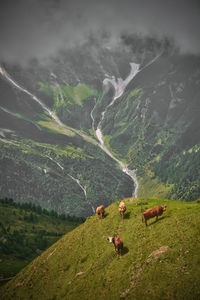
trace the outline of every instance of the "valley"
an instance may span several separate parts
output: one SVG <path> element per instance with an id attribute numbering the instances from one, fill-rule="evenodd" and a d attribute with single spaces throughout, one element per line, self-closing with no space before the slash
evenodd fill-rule
<path id="1" fill-rule="evenodd" d="M 1 196 L 14 198 L 18 202 L 29 201 L 40 205 L 44 208 L 56 210 L 60 213 L 73 214 L 85 217 L 94 213 L 96 206 L 100 203 L 108 205 L 117 199 L 133 195 L 137 197 L 168 197 L 188 201 L 199 198 L 199 172 L 195 165 L 199 162 L 199 137 L 196 131 L 199 125 L 198 112 L 199 83 L 198 79 L 199 69 L 198 57 L 178 54 L 169 43 L 166 48 L 162 42 L 158 43 L 148 52 L 148 44 L 141 44 L 137 40 L 139 47 L 135 53 L 129 48 L 116 50 L 104 48 L 95 44 L 61 54 L 60 60 L 52 61 L 49 65 L 43 66 L 36 64 L 24 69 L 17 66 L 8 66 L 2 65 L 0 73 L 3 96 L 0 109 L 1 147 Z M 34 188 L 36 181 L 39 186 L 39 191 Z M 79 58 L 84 58 L 84 63 L 80 64 Z"/>

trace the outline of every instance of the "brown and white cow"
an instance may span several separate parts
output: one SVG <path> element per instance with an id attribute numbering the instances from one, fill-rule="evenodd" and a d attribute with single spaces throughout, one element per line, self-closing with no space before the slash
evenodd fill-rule
<path id="1" fill-rule="evenodd" d="M 121 218 L 123 219 L 124 214 L 126 210 L 126 206 L 124 202 L 122 200 L 119 205 L 119 208 L 118 208 Z"/>
<path id="2" fill-rule="evenodd" d="M 120 257 L 122 254 L 123 246 L 123 242 L 119 236 L 114 236 L 112 237 L 108 237 L 107 239 L 109 242 L 114 244 L 115 250 L 119 255 L 120 253 Z"/>
<path id="3" fill-rule="evenodd" d="M 100 205 L 102 206 L 98 206 L 96 209 L 96 212 L 98 216 L 99 217 L 103 218 L 104 217 L 105 209 L 104 205 Z"/>
<path id="4" fill-rule="evenodd" d="M 146 226 L 147 226 L 147 220 L 152 219 L 150 218 L 156 217 L 156 221 L 158 220 L 158 216 L 160 216 L 164 213 L 162 212 L 165 211 L 167 206 L 165 205 L 160 205 L 162 206 L 158 206 L 151 208 L 148 209 L 143 212 L 142 215 L 144 218 Z M 143 222 L 143 219 L 142 220 Z"/>

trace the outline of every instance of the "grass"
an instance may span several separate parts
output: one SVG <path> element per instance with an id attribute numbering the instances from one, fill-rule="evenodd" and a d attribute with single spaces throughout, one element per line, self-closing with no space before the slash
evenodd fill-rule
<path id="1" fill-rule="evenodd" d="M 48 132 L 55 134 L 60 134 L 65 135 L 71 137 L 80 136 L 86 141 L 89 143 L 96 145 L 97 145 L 97 141 L 92 137 L 87 135 L 84 131 L 73 128 L 64 124 L 63 125 L 59 125 L 56 121 L 51 119 L 46 119 L 48 120 L 40 120 L 36 123 L 39 125 Z"/>
<path id="2" fill-rule="evenodd" d="M 157 180 L 159 179 L 155 178 L 152 178 L 147 175 L 142 178 L 141 177 L 137 177 L 139 181 L 139 186 L 138 193 L 139 197 L 146 198 L 146 197 L 150 198 L 154 197 L 159 198 L 165 198 L 170 192 L 173 186 L 172 184 L 165 184 Z"/>
<path id="3" fill-rule="evenodd" d="M 199 281 L 200 273 L 200 206 L 199 202 L 185 203 L 176 201 L 159 199 L 146 199 L 142 200 L 130 198 L 124 200 L 127 206 L 127 210 L 124 220 L 121 221 L 118 212 L 119 201 L 106 208 L 106 217 L 101 220 L 94 216 L 88 218 L 85 223 L 63 237 L 29 265 L 12 280 L 1 289 L 2 299 L 81 299 L 160 299 L 198 299 L 200 295 Z M 154 219 L 149 220 L 149 224 L 147 228 L 141 220 L 141 210 L 163 203 L 167 204 L 167 210 L 157 223 Z M 114 251 L 114 246 L 107 241 L 107 237 L 118 233 L 124 242 L 124 251 L 121 258 Z M 168 250 L 154 257 L 154 252 L 164 246 Z"/>
<path id="4" fill-rule="evenodd" d="M 45 249 L 57 241 L 60 236 L 73 229 L 80 223 L 66 221 L 51 216 L 30 211 L 0 203 L 0 257 L 1 255 L 0 264 L 0 285 L 5 282 L 5 279 L 12 277 L 15 275 L 24 267 Z M 45 239 L 46 246 L 42 246 L 42 251 L 40 247 L 41 245 L 37 240 Z M 34 221 L 27 221 L 25 218 L 29 217 L 31 213 L 34 217 Z M 44 231 L 41 237 L 39 234 L 40 231 Z M 20 234 L 20 238 L 16 239 L 17 234 Z M 24 248 L 26 248 L 25 254 L 23 252 Z M 6 250 L 1 247 L 6 246 Z M 4 229 L 2 229 L 2 223 Z"/>
<path id="5" fill-rule="evenodd" d="M 69 136 L 75 136 L 75 133 L 72 131 L 66 126 L 62 126 L 57 123 L 52 119 L 50 119 L 46 121 L 42 120 L 41 120 L 37 122 L 38 124 L 39 125 L 44 128 L 48 131 L 52 133 L 57 133 Z"/>
<path id="6" fill-rule="evenodd" d="M 66 106 L 69 104 L 74 104 L 81 105 L 82 107 L 83 102 L 88 99 L 92 96 L 97 96 L 97 91 L 92 90 L 90 87 L 84 84 L 80 83 L 77 86 L 63 85 L 54 86 L 47 83 L 38 82 L 40 89 L 40 91 L 44 93 L 49 96 L 53 96 L 54 100 L 54 104 L 55 108 L 59 106 Z"/>

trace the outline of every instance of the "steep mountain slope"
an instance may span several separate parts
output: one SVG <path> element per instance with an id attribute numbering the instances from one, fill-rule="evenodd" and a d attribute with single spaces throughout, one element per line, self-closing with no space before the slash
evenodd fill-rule
<path id="1" fill-rule="evenodd" d="M 127 206 L 127 210 L 124 220 L 120 220 L 117 202 L 106 208 L 106 218 L 98 219 L 96 215 L 88 218 L 85 223 L 63 237 L 22 271 L 11 281 L 1 288 L 2 299 L 81 299 L 133 299 L 198 299 L 200 295 L 199 282 L 200 272 L 199 249 L 200 217 L 199 201 L 188 203 L 179 201 L 148 199 L 142 200 L 132 198 L 124 200 Z M 141 222 L 141 210 L 159 204 L 167 203 L 167 210 L 157 223 L 150 219 L 148 228 Z M 118 233 L 124 242 L 124 250 L 121 258 L 115 253 L 113 245 L 107 241 L 107 237 Z"/>
<path id="2" fill-rule="evenodd" d="M 107 145 L 120 157 L 124 159 L 128 162 L 129 167 L 137 169 L 137 175 L 141 178 L 140 182 L 139 195 L 160 196 L 158 195 L 168 196 L 188 201 L 193 200 L 198 198 L 200 193 L 199 186 L 200 175 L 198 166 L 200 162 L 200 138 L 199 131 L 200 123 L 199 119 L 200 107 L 199 103 L 200 93 L 200 62 L 199 57 L 182 55 L 170 55 L 163 54 L 152 64 L 141 70 L 127 88 L 123 96 L 116 100 L 113 106 L 108 110 L 106 115 L 102 124 L 103 133 L 107 136 Z M 159 186 L 160 181 L 160 189 L 156 190 L 156 186 Z"/>
<path id="3" fill-rule="evenodd" d="M 10 133 L 8 139 L 5 138 L 1 139 L 1 169 L 0 173 L 1 177 L 1 195 L 4 197 L 10 197 L 20 202 L 29 201 L 33 203 L 38 204 L 49 210 L 53 209 L 60 213 L 69 214 L 79 216 L 87 216 L 94 213 L 96 207 L 100 201 L 106 205 L 110 204 L 115 200 L 117 196 L 121 197 L 132 194 L 133 186 L 131 180 L 116 167 L 112 160 L 95 146 L 85 143 L 79 139 L 68 139 L 57 134 L 53 143 L 45 142 L 40 142 L 20 137 L 14 133 Z M 45 139 L 49 137 L 53 141 L 53 135 L 45 135 Z"/>
<path id="4" fill-rule="evenodd" d="M 20 201 L 28 201 L 38 204 L 47 209 L 54 209 L 60 213 L 68 213 L 79 216 L 87 216 L 93 213 L 99 201 L 107 205 L 116 199 L 132 195 L 134 188 L 132 180 L 126 175 L 121 172 L 115 162 L 102 152 L 95 137 L 92 127 L 92 119 L 90 115 L 97 98 L 101 97 L 99 92 L 94 89 L 98 84 L 93 84 L 93 73 L 88 80 L 85 70 L 86 64 L 75 63 L 71 56 L 84 57 L 86 62 L 88 56 L 90 63 L 87 67 L 92 68 L 96 56 L 91 60 L 90 49 L 85 46 L 84 50 L 68 52 L 60 56 L 61 61 L 57 60 L 45 67 L 34 63 L 29 67 L 24 69 L 18 66 L 2 66 L 0 70 L 0 81 L 2 93 L 0 111 L 1 117 L 0 121 L 1 133 L 1 197 L 11 197 Z M 81 84 L 77 80 L 77 73 L 85 78 Z M 114 62 L 108 67 L 114 70 L 116 63 Z M 99 66 L 104 62 L 98 62 Z M 103 59 L 103 54 L 99 54 Z M 92 88 L 87 85 L 89 83 Z"/>

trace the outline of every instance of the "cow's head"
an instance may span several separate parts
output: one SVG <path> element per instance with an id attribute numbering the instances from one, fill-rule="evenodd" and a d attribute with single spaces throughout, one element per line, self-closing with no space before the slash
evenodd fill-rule
<path id="1" fill-rule="evenodd" d="M 114 241 L 114 237 L 108 237 L 107 240 L 111 243 L 115 242 Z"/>
<path id="2" fill-rule="evenodd" d="M 161 206 L 163 211 L 165 211 L 167 207 L 167 205 L 163 205 Z"/>

